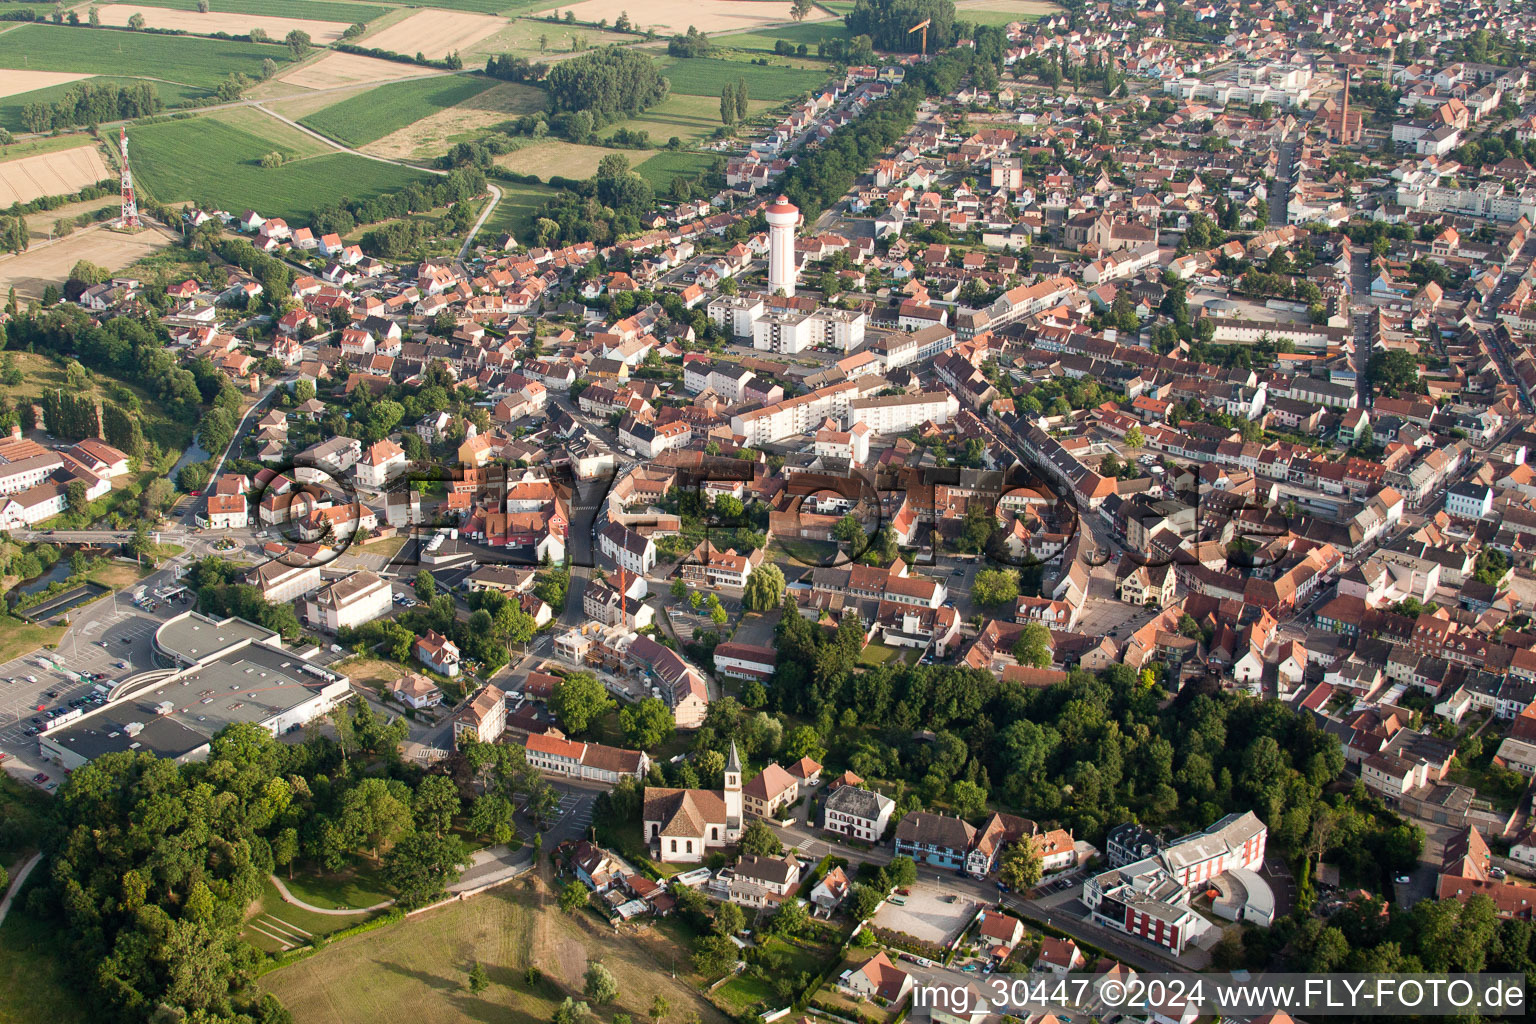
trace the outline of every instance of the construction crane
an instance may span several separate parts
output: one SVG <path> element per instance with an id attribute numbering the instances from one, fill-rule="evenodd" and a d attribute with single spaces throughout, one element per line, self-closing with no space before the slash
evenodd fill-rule
<path id="1" fill-rule="evenodd" d="M 925 19 L 907 31 L 909 35 L 915 32 L 921 31 L 921 54 L 926 57 L 926 40 L 927 30 L 931 24 L 931 19 Z"/>

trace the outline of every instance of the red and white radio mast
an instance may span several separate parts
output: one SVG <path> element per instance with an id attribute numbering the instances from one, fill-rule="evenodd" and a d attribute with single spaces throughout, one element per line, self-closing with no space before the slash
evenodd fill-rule
<path id="1" fill-rule="evenodd" d="M 127 228 L 141 226 L 132 181 L 128 157 L 128 144 L 125 127 L 120 130 L 121 192 L 120 226 Z"/>

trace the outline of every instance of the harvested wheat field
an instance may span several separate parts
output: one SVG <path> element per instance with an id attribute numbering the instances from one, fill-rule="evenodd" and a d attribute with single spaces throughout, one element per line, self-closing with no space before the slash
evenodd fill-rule
<path id="1" fill-rule="evenodd" d="M 518 173 L 536 175 L 546 181 L 554 175 L 574 179 L 585 179 L 595 174 L 602 158 L 610 153 L 622 151 L 596 146 L 576 144 L 558 140 L 548 140 L 493 158 L 496 164 Z M 630 157 L 633 151 L 624 154 Z"/>
<path id="2" fill-rule="evenodd" d="M 91 142 L 77 147 L 0 163 L 0 208 L 7 208 L 16 202 L 25 203 L 42 196 L 67 195 L 77 192 L 82 186 L 91 185 L 111 177 L 113 173 L 106 164 L 98 144 Z"/>
<path id="3" fill-rule="evenodd" d="M 92 77 L 88 74 L 63 72 L 10 69 L 0 69 L 0 98 L 27 93 Z"/>
<path id="4" fill-rule="evenodd" d="M 231 35 L 246 35 L 254 28 L 260 28 L 272 39 L 281 40 L 294 29 L 307 33 L 315 44 L 327 44 L 339 39 L 349 25 L 343 23 L 306 19 L 279 17 L 250 13 L 210 12 L 206 13 L 152 6 L 139 6 L 127 4 L 108 4 L 98 8 L 102 25 L 124 27 L 133 15 L 142 14 L 148 28 L 175 30 L 204 35 L 222 32 Z"/>
<path id="5" fill-rule="evenodd" d="M 278 80 L 290 85 L 311 89 L 326 89 L 354 85 L 371 84 L 415 77 L 428 73 L 427 69 L 418 66 L 353 54 L 333 52 L 312 63 L 301 66 L 277 76 Z"/>
<path id="6" fill-rule="evenodd" d="M 501 83 L 452 107 L 442 110 L 362 147 L 361 152 L 393 159 L 439 157 L 464 136 L 498 125 L 520 115 L 545 108 L 545 93 L 536 87 L 513 83 Z"/>
<path id="7" fill-rule="evenodd" d="M 676 3 L 671 0 L 585 0 L 574 5 L 560 8 L 561 13 L 574 12 L 575 20 L 594 24 L 605 19 L 611 25 L 626 11 L 638 31 L 653 27 L 660 33 L 684 32 L 690 24 L 711 35 L 750 31 L 765 25 L 791 23 L 792 4 L 775 0 L 748 2 L 741 0 L 694 0 L 688 3 Z"/>
<path id="8" fill-rule="evenodd" d="M 431 59 L 441 58 L 453 52 L 467 50 L 474 44 L 508 25 L 508 19 L 489 15 L 428 9 L 421 11 L 358 40 L 361 46 L 411 55 L 419 53 Z"/>
<path id="9" fill-rule="evenodd" d="M 92 228 L 75 233 L 56 243 L 48 244 L 35 241 L 29 249 L 20 254 L 0 256 L 0 293 L 14 286 L 20 298 L 41 298 L 46 285 L 62 286 L 73 266 L 82 258 L 114 272 L 172 243 L 170 237 L 157 229 L 147 229 L 133 234 L 115 232 L 102 228 Z"/>

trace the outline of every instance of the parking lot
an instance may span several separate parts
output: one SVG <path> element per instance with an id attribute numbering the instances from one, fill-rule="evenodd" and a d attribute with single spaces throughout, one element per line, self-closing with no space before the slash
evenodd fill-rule
<path id="1" fill-rule="evenodd" d="M 934 884 L 919 882 L 908 888 L 909 895 L 902 896 L 899 892 L 884 904 L 871 920 L 876 927 L 905 934 L 929 943 L 946 945 L 964 930 L 977 912 L 978 904 L 970 898 Z M 918 865 L 919 873 L 933 871 L 930 865 Z"/>
<path id="2" fill-rule="evenodd" d="M 165 619 L 185 611 L 188 606 L 175 601 L 158 601 L 153 613 L 134 607 L 129 597 L 120 594 L 115 598 L 104 598 L 82 611 L 55 650 L 38 650 L 0 665 L 0 749 L 29 764 L 36 760 L 36 738 L 25 733 L 41 723 L 43 710 L 69 707 L 69 702 L 91 695 L 98 684 L 108 686 L 156 665 L 152 652 L 153 633 Z M 88 673 L 102 678 L 80 681 L 78 673 Z M 44 659 L 57 668 L 44 667 Z"/>

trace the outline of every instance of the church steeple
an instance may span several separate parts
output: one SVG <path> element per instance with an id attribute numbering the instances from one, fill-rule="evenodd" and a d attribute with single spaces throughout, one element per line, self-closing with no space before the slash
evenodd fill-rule
<path id="1" fill-rule="evenodd" d="M 727 836 L 730 841 L 734 841 L 739 837 L 743 819 L 742 768 L 736 744 L 733 739 L 723 775 L 723 789 L 722 798 L 726 808 L 727 818 Z"/>

